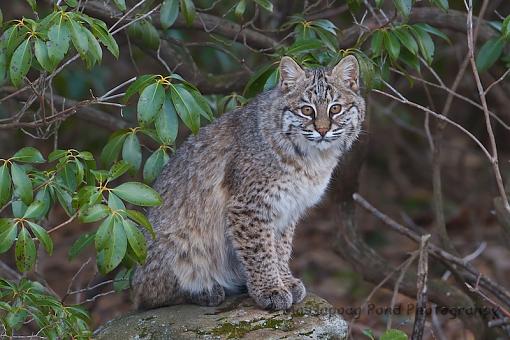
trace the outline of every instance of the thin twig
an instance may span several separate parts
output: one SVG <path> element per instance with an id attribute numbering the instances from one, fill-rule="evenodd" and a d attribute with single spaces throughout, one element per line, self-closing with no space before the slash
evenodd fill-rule
<path id="1" fill-rule="evenodd" d="M 415 320 L 411 337 L 412 340 L 421 340 L 423 337 L 427 312 L 426 314 L 427 300 L 427 289 L 428 267 L 428 245 L 431 235 L 429 234 L 421 236 L 420 247 L 420 253 L 418 266 L 417 283 L 417 300 L 415 314 Z"/>
<path id="2" fill-rule="evenodd" d="M 429 247 L 430 254 L 437 258 L 450 264 L 465 269 L 464 277 L 469 280 L 474 281 L 480 278 L 480 282 L 482 286 L 496 296 L 501 302 L 510 307 L 510 293 L 503 287 L 483 275 L 470 264 L 462 259 L 447 252 L 431 243 Z M 421 236 L 409 229 L 398 223 L 380 211 L 372 205 L 358 193 L 353 193 L 353 200 L 370 213 L 392 229 L 416 242 L 420 242 Z"/>
<path id="3" fill-rule="evenodd" d="M 469 4 L 467 7 L 468 12 L 467 19 L 467 36 L 469 55 L 470 63 L 478 92 L 483 108 L 486 128 L 489 138 L 491 153 L 490 161 L 493 169 L 499 194 L 506 210 L 510 212 L 510 207 L 499 166 L 498 152 L 489 112 L 488 106 L 485 93 L 476 64 L 475 58 L 474 45 L 473 22 L 473 11 L 472 0 L 469 0 Z"/>

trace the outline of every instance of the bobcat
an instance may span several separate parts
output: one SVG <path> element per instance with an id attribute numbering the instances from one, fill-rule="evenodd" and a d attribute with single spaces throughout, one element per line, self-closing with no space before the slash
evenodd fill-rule
<path id="1" fill-rule="evenodd" d="M 333 171 L 339 160 L 349 149 L 360 133 L 365 113 L 365 103 L 359 89 L 359 66 L 355 57 L 347 56 L 332 68 L 303 69 L 291 58 L 283 57 L 279 65 L 280 81 L 275 89 L 262 93 L 247 105 L 225 114 L 190 138 L 180 146 L 155 183 L 155 187 L 163 197 L 165 203 L 150 210 L 148 215 L 155 228 L 157 238 L 149 241 L 147 264 L 136 269 L 132 282 L 136 308 L 143 309 L 188 302 L 210 306 L 219 305 L 229 295 L 245 289 L 259 306 L 266 309 L 284 310 L 305 298 L 306 292 L 303 282 L 293 276 L 289 268 L 292 241 L 295 225 L 308 208 L 316 204 L 325 191 Z"/>

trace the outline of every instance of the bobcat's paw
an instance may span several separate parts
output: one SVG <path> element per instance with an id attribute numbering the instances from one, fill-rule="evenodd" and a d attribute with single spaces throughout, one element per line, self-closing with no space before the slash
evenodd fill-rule
<path id="1" fill-rule="evenodd" d="M 216 283 L 211 290 L 206 290 L 199 293 L 194 293 L 190 294 L 189 299 L 191 303 L 203 306 L 211 306 L 209 307 L 217 306 L 222 303 L 225 299 L 225 292 L 223 287 Z"/>
<path id="2" fill-rule="evenodd" d="M 306 289 L 302 281 L 296 278 L 292 278 L 290 279 L 284 282 L 284 283 L 287 288 L 291 293 L 292 294 L 293 304 L 295 304 L 301 302 L 306 296 Z"/>
<path id="3" fill-rule="evenodd" d="M 292 304 L 292 295 L 286 287 L 276 287 L 274 288 L 268 288 L 256 293 L 249 293 L 252 297 L 259 306 L 265 309 L 272 310 L 286 310 L 290 308 Z"/>

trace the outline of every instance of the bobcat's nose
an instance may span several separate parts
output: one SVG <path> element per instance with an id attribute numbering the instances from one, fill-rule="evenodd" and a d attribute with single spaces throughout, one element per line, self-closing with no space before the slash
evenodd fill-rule
<path id="1" fill-rule="evenodd" d="M 329 128 L 318 128 L 316 129 L 319 134 L 323 137 L 324 137 L 329 130 Z"/>

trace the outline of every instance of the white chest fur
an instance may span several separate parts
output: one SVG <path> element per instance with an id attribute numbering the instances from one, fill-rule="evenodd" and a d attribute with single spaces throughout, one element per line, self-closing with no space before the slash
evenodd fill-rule
<path id="1" fill-rule="evenodd" d="M 275 196 L 279 198 L 271 202 L 275 212 L 274 219 L 274 228 L 281 233 L 286 228 L 295 225 L 298 221 L 308 209 L 318 203 L 325 192 L 331 177 L 332 172 L 336 164 L 336 159 L 327 159 L 315 163 L 307 164 L 307 168 L 302 173 L 297 173 L 289 180 L 285 186 L 285 190 L 282 190 Z"/>

